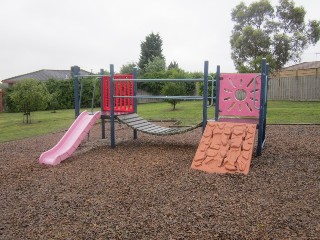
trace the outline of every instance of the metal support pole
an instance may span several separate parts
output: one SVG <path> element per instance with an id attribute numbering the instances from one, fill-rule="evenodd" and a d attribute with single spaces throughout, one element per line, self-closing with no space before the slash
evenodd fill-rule
<path id="1" fill-rule="evenodd" d="M 76 66 L 72 66 L 74 67 L 71 67 L 72 76 L 74 80 L 74 91 L 75 109 L 75 118 L 77 118 L 78 117 L 80 113 L 79 96 L 79 81 L 78 76 L 80 71 L 80 67 Z"/>
<path id="2" fill-rule="evenodd" d="M 204 132 L 207 122 L 207 113 L 208 95 L 208 67 L 209 63 L 210 62 L 206 61 L 204 63 L 204 78 L 203 85 L 204 83 L 203 98 L 203 114 L 202 131 Z"/>
<path id="3" fill-rule="evenodd" d="M 261 80 L 261 84 L 260 101 L 259 121 L 258 136 L 257 157 L 258 156 L 260 156 L 262 152 L 263 138 L 264 117 L 265 113 L 264 114 L 265 108 L 265 92 L 266 94 L 265 84 L 267 80 L 267 73 L 266 68 L 267 70 L 266 64 L 266 60 L 264 57 L 262 60 Z"/>
<path id="4" fill-rule="evenodd" d="M 217 66 L 216 75 L 216 92 L 215 109 L 215 121 L 218 121 L 219 117 L 219 101 L 220 85 L 220 65 Z"/>
<path id="5" fill-rule="evenodd" d="M 102 112 L 101 117 L 101 133 L 102 139 L 105 139 L 105 118 L 103 106 L 103 77 L 101 77 L 100 85 L 101 87 L 100 86 L 101 90 L 100 88 L 101 94 L 101 114 Z M 104 73 L 104 69 L 100 69 L 100 75 L 103 75 Z"/>
<path id="6" fill-rule="evenodd" d="M 266 74 L 265 91 L 266 91 L 265 96 L 264 112 L 264 116 L 263 133 L 263 145 L 265 141 L 266 126 L 266 122 L 267 108 L 268 91 L 268 87 L 269 75 L 269 64 L 266 64 Z"/>
<path id="7" fill-rule="evenodd" d="M 212 76 L 211 87 L 211 104 L 208 106 L 212 105 L 210 106 L 213 106 L 214 96 L 214 80 Z"/>
<path id="8" fill-rule="evenodd" d="M 110 114 L 110 121 L 111 127 L 110 125 L 111 137 L 111 148 L 115 148 L 115 124 L 114 107 L 114 65 L 112 64 L 110 64 L 110 107 L 111 105 Z"/>
<path id="9" fill-rule="evenodd" d="M 134 83 L 133 88 L 133 95 L 136 96 L 137 94 L 137 80 L 136 82 L 137 76 L 137 67 L 134 67 L 133 70 L 133 79 Z M 134 107 L 134 113 L 137 113 L 137 101 L 138 99 L 137 98 L 133 99 L 134 103 L 133 101 Z M 136 139 L 137 139 L 137 131 L 135 128 L 133 131 L 133 138 Z"/>

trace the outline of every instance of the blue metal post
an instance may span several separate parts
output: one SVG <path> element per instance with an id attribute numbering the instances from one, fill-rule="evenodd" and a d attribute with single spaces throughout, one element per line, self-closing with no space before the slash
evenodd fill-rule
<path id="1" fill-rule="evenodd" d="M 261 80 L 261 84 L 260 101 L 259 121 L 258 136 L 257 157 L 258 156 L 260 156 L 262 152 L 263 138 L 264 119 L 265 113 L 264 114 L 265 108 L 265 95 L 266 91 L 265 84 L 267 80 L 266 64 L 266 60 L 264 57 L 262 60 Z"/>
<path id="2" fill-rule="evenodd" d="M 110 103 L 111 107 L 110 112 L 110 121 L 111 127 L 110 125 L 111 133 L 111 148 L 115 148 L 115 124 L 114 107 L 114 65 L 112 64 L 110 64 Z"/>
<path id="3" fill-rule="evenodd" d="M 133 95 L 136 96 L 137 92 L 137 80 L 136 82 L 137 76 L 137 67 L 134 67 L 133 70 L 133 76 L 134 80 L 133 78 L 134 83 L 133 88 Z M 137 98 L 133 99 L 134 103 L 134 113 L 137 113 Z M 133 136 L 134 134 L 133 138 L 136 139 L 137 139 L 137 131 L 135 128 L 133 131 Z"/>
<path id="4" fill-rule="evenodd" d="M 217 66 L 216 75 L 216 92 L 215 109 L 215 121 L 218 121 L 219 117 L 219 102 L 220 86 L 220 65 Z"/>
<path id="5" fill-rule="evenodd" d="M 202 131 L 204 132 L 207 122 L 207 113 L 208 95 L 208 67 L 209 63 L 210 62 L 206 61 L 204 63 L 204 80 L 203 85 L 204 83 L 203 98 L 203 114 Z"/>
<path id="6" fill-rule="evenodd" d="M 266 74 L 265 91 L 265 97 L 264 112 L 264 116 L 263 133 L 263 145 L 265 141 L 266 125 L 267 107 L 268 91 L 269 74 L 269 64 L 266 64 Z"/>
<path id="7" fill-rule="evenodd" d="M 102 139 L 105 139 L 105 117 L 106 117 L 104 113 L 103 106 L 103 93 L 102 95 L 103 89 L 103 77 L 101 77 L 100 85 L 101 91 L 101 131 Z M 100 75 L 103 75 L 104 73 L 104 69 L 100 69 Z"/>
<path id="8" fill-rule="evenodd" d="M 78 117 L 80 113 L 79 96 L 79 80 L 78 76 L 80 72 L 80 67 L 76 66 L 72 66 L 71 69 L 72 75 L 74 79 L 74 91 L 75 109 L 75 118 L 77 118 Z"/>

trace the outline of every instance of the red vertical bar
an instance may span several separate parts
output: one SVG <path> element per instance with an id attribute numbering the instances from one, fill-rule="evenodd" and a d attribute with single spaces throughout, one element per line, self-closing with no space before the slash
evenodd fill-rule
<path id="1" fill-rule="evenodd" d="M 117 86 L 118 82 L 115 81 L 114 84 L 114 91 L 115 95 L 119 95 L 117 93 Z M 114 101 L 114 103 L 115 111 L 119 110 L 117 108 L 117 100 L 119 99 L 115 98 Z"/>
<path id="2" fill-rule="evenodd" d="M 128 110 L 128 107 L 130 103 L 130 99 L 128 98 L 126 98 L 126 110 Z M 128 84 L 130 80 L 129 78 L 128 81 L 126 83 L 126 94 L 128 97 Z"/>
<path id="3" fill-rule="evenodd" d="M 123 84 L 123 95 L 127 96 L 127 81 L 123 82 L 124 86 Z M 127 98 L 124 98 L 123 101 L 124 108 L 123 108 L 125 112 L 127 108 Z"/>
<path id="4" fill-rule="evenodd" d="M 111 81 L 109 76 L 108 75 L 107 82 L 108 89 L 107 93 L 108 91 L 107 102 L 108 110 L 111 110 L 111 106 L 110 105 L 111 101 L 110 100 L 111 95 L 110 88 L 111 85 L 110 82 Z"/>
<path id="5" fill-rule="evenodd" d="M 128 91 L 128 96 L 132 96 L 132 88 L 131 90 L 132 83 L 131 85 L 132 80 L 128 81 L 128 87 L 127 85 Z M 132 100 L 134 99 L 130 98 L 128 100 L 128 111 L 131 112 L 132 108 Z"/>
<path id="6" fill-rule="evenodd" d="M 115 95 L 119 95 L 118 92 L 118 83 L 120 82 L 115 81 L 115 86 L 114 84 L 115 88 Z M 119 98 L 116 98 L 114 102 L 115 102 L 115 111 L 119 111 L 118 106 L 118 104 Z"/>
<path id="7" fill-rule="evenodd" d="M 121 107 L 122 109 L 121 102 L 121 98 L 118 98 L 118 107 L 119 111 L 123 111 L 122 110 Z M 118 96 L 121 96 L 121 82 L 118 82 Z"/>
<path id="8" fill-rule="evenodd" d="M 134 84 L 133 75 L 132 77 L 130 89 L 131 91 L 131 96 L 134 96 Z M 131 112 L 135 111 L 134 110 L 134 106 L 135 102 L 137 99 L 132 98 L 131 105 Z"/>
<path id="9" fill-rule="evenodd" d="M 121 87 L 122 83 L 123 82 L 118 82 L 118 95 L 121 95 L 121 89 L 122 85 Z M 119 111 L 121 111 L 122 112 L 121 99 L 120 97 L 118 100 L 118 105 Z"/>
<path id="10" fill-rule="evenodd" d="M 127 83 L 127 95 L 130 96 L 131 96 L 131 77 L 130 79 Z M 131 110 L 131 103 L 132 99 L 130 98 L 128 98 L 128 106 L 127 109 L 129 113 Z"/>
<path id="11" fill-rule="evenodd" d="M 105 77 L 102 77 L 102 82 L 101 87 L 102 87 L 101 91 L 102 95 L 102 108 L 105 112 L 106 104 L 106 92 L 105 81 L 106 81 Z"/>
<path id="12" fill-rule="evenodd" d="M 121 81 L 120 84 L 120 95 L 123 96 L 124 95 L 123 92 L 124 86 L 124 82 Z M 120 103 L 121 111 L 125 110 L 124 109 L 124 99 L 122 98 L 120 99 Z"/>
<path id="13" fill-rule="evenodd" d="M 105 111 L 111 110 L 110 109 L 110 105 L 109 107 L 110 101 L 110 78 L 108 75 L 107 77 L 103 77 L 103 94 L 104 92 L 103 103 L 104 104 L 103 107 Z"/>

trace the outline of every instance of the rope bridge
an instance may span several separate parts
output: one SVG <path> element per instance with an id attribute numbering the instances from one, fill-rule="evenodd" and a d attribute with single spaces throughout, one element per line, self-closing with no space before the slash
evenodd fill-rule
<path id="1" fill-rule="evenodd" d="M 202 122 L 199 123 L 193 126 L 187 127 L 176 127 L 172 128 L 160 126 L 150 122 L 144 119 L 134 112 L 133 114 L 121 115 L 117 116 L 117 118 L 120 122 L 125 124 L 131 128 L 147 134 L 155 135 L 160 136 L 165 136 L 170 135 L 181 134 L 195 129 L 202 126 Z"/>

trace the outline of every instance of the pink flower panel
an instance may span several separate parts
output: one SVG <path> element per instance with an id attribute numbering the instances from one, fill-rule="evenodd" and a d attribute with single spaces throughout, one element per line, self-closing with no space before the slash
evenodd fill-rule
<path id="1" fill-rule="evenodd" d="M 259 117 L 260 96 L 261 88 L 261 78 L 258 74 L 254 73 L 255 74 L 250 73 L 248 74 L 220 74 L 220 91 L 219 102 L 220 116 L 247 117 Z"/>

